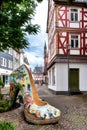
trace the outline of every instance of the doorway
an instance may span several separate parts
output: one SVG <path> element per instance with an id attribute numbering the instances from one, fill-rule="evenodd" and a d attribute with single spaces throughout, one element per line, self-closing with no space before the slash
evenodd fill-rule
<path id="1" fill-rule="evenodd" d="M 9 76 L 7 75 L 2 75 L 3 82 L 5 83 L 5 87 L 9 87 Z"/>
<path id="2" fill-rule="evenodd" d="M 69 72 L 69 86 L 70 92 L 78 92 L 79 90 L 79 69 L 70 69 Z"/>

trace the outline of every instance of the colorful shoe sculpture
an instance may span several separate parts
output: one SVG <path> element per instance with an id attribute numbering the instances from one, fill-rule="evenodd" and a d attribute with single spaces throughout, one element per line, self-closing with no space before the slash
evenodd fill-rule
<path id="1" fill-rule="evenodd" d="M 24 104 L 24 113 L 25 119 L 29 122 L 36 124 L 47 124 L 59 122 L 58 121 L 61 113 L 60 110 L 50 105 L 46 102 L 41 100 L 39 97 L 38 93 L 36 89 L 34 81 L 30 71 L 27 66 L 27 64 L 26 66 L 25 64 L 21 66 L 11 74 L 10 79 L 11 79 L 11 83 L 16 84 L 16 83 L 20 83 L 23 86 L 21 91 L 22 91 L 23 98 Z"/>

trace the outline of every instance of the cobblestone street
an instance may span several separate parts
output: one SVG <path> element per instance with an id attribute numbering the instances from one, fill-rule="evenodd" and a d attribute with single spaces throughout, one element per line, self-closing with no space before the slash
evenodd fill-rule
<path id="1" fill-rule="evenodd" d="M 27 123 L 24 119 L 23 112 L 23 106 L 19 107 L 19 108 L 8 112 L 2 113 L 0 113 L 0 120 L 3 120 L 14 123 L 16 125 L 16 129 L 14 130 L 87 130 L 87 94 L 79 95 L 73 95 L 69 96 L 65 95 L 55 95 L 50 92 L 47 88 L 47 87 L 42 86 L 44 87 L 38 88 L 38 92 L 41 98 L 48 102 L 50 104 L 60 109 L 61 111 L 61 116 L 58 122 L 59 123 L 48 125 L 35 125 Z"/>

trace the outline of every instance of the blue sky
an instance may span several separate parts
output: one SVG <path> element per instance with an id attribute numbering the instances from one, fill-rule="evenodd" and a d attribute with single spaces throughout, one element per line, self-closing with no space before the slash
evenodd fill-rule
<path id="1" fill-rule="evenodd" d="M 28 59 L 29 63 L 29 67 L 33 69 L 34 69 L 34 67 L 38 65 L 39 66 L 43 66 L 44 64 L 43 65 L 44 61 L 43 59 L 44 55 L 43 56 L 44 52 L 44 45 L 46 41 L 46 43 L 48 42 L 46 30 L 47 20 L 47 14 L 48 0 L 43 0 L 43 2 L 38 5 L 36 9 L 36 14 L 34 18 L 33 23 L 36 24 L 40 25 L 41 30 L 39 34 L 38 32 L 38 35 L 32 35 L 28 36 L 29 42 L 30 42 L 29 49 L 26 49 L 25 54 L 25 55 Z"/>

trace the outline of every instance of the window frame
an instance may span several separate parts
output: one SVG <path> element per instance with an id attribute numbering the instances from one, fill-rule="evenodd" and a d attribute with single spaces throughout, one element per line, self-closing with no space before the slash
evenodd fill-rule
<path id="1" fill-rule="evenodd" d="M 70 11 L 70 21 L 73 22 L 78 22 L 79 21 L 78 14 L 79 16 L 78 12 L 78 9 L 76 8 L 71 8 Z M 76 10 L 76 11 L 75 12 L 75 10 Z M 72 19 L 72 17 L 73 17 L 73 18 Z"/>
<path id="2" fill-rule="evenodd" d="M 8 60 L 8 68 L 12 69 L 13 67 L 13 62 L 10 60 Z"/>
<path id="3" fill-rule="evenodd" d="M 76 34 L 71 34 L 70 38 L 71 38 L 70 42 L 71 44 L 71 48 L 77 48 L 78 50 L 79 46 L 79 35 L 78 34 L 74 35 Z"/>
<path id="4" fill-rule="evenodd" d="M 7 59 L 3 57 L 1 57 L 1 66 L 6 67 L 7 67 Z"/>
<path id="5" fill-rule="evenodd" d="M 53 67 L 52 70 L 52 85 L 55 85 L 55 67 Z"/>

